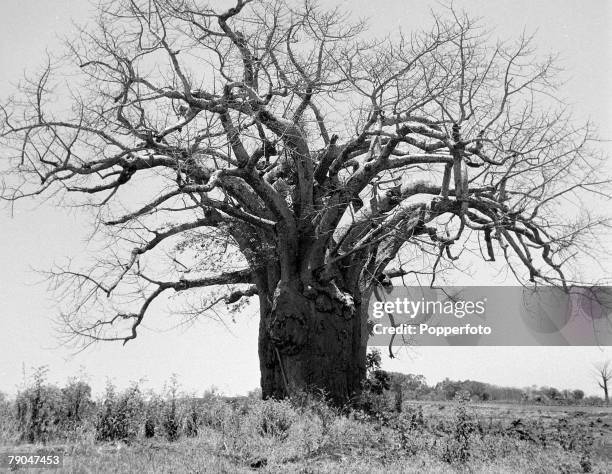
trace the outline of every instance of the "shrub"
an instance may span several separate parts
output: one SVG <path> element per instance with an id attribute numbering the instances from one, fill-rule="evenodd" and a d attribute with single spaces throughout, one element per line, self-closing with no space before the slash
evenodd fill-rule
<path id="1" fill-rule="evenodd" d="M 165 435 L 168 441 L 176 441 L 180 436 L 180 422 L 177 407 L 177 402 L 175 398 L 172 398 L 164 404 L 164 408 L 163 419 L 162 424 Z"/>
<path id="2" fill-rule="evenodd" d="M 463 464 L 467 462 L 471 456 L 471 440 L 473 433 L 479 430 L 479 426 L 472 415 L 468 411 L 465 402 L 460 402 L 456 407 L 452 422 L 451 433 L 447 439 L 442 457 L 443 461 L 450 463 L 455 462 Z"/>
<path id="3" fill-rule="evenodd" d="M 290 401 L 293 407 L 297 410 L 300 415 L 315 415 L 321 422 L 321 426 L 323 433 L 327 433 L 333 424 L 340 415 L 342 411 L 332 405 L 326 397 L 324 392 L 303 391 L 294 393 Z"/>
<path id="4" fill-rule="evenodd" d="M 0 444 L 16 442 L 19 437 L 19 432 L 16 418 L 15 417 L 15 408 L 14 403 L 10 401 L 4 393 L 0 392 Z"/>
<path id="5" fill-rule="evenodd" d="M 402 388 L 400 384 L 395 384 L 393 388 L 394 388 L 394 401 L 395 411 L 399 413 L 403 412 L 402 411 L 403 405 L 403 393 Z"/>
<path id="6" fill-rule="evenodd" d="M 18 439 L 23 442 L 33 443 L 38 442 L 46 443 L 53 439 L 65 439 L 78 434 L 89 420 L 95 404 L 91 401 L 91 387 L 85 382 L 77 378 L 69 379 L 68 384 L 62 388 L 46 383 L 47 367 L 43 366 L 36 369 L 31 379 L 17 395 L 14 406 L 14 420 L 19 434 Z"/>
<path id="7" fill-rule="evenodd" d="M 197 401 L 194 397 L 190 397 L 186 407 L 183 430 L 184 434 L 189 437 L 194 437 L 198 435 L 198 430 L 201 420 L 200 410 Z"/>
<path id="8" fill-rule="evenodd" d="M 384 392 L 390 389 L 391 385 L 391 377 L 389 373 L 381 369 L 381 358 L 380 351 L 373 349 L 367 355 L 366 362 L 367 376 L 363 383 L 361 398 L 356 403 L 357 408 L 375 417 L 382 417 L 387 410 L 387 401 Z"/>
<path id="9" fill-rule="evenodd" d="M 164 402 L 162 425 L 166 438 L 170 441 L 176 441 L 180 436 L 180 416 L 178 411 L 177 402 L 178 391 L 179 387 L 177 379 L 174 374 L 171 378 L 169 386 L 166 390 L 167 394 L 167 399 L 165 403 Z"/>
<path id="10" fill-rule="evenodd" d="M 199 426 L 206 426 L 213 429 L 222 429 L 225 423 L 225 420 L 229 418 L 233 412 L 232 406 L 220 399 L 214 388 L 205 392 L 198 403 L 199 407 Z M 251 400 L 251 403 L 258 403 L 260 400 Z"/>
<path id="11" fill-rule="evenodd" d="M 137 435 L 145 417 L 143 396 L 137 383 L 135 383 L 121 394 L 117 395 L 114 387 L 110 381 L 107 385 L 105 395 L 100 407 L 95 425 L 96 435 L 96 440 L 101 441 L 111 441 L 120 440 L 127 441 L 135 438 Z"/>
<path id="12" fill-rule="evenodd" d="M 21 441 L 32 443 L 40 442 L 45 443 L 60 432 L 58 428 L 60 424 L 62 411 L 61 391 L 57 387 L 46 384 L 47 366 L 36 368 L 29 386 L 18 393 L 15 404 L 17 424 Z"/>
<path id="13" fill-rule="evenodd" d="M 71 378 L 65 387 L 61 389 L 61 429 L 65 432 L 74 432 L 80 427 L 89 419 L 94 408 L 94 404 L 91 398 L 91 387 L 84 381 L 77 378 Z"/>
<path id="14" fill-rule="evenodd" d="M 145 438 L 153 438 L 155 435 L 156 430 L 156 426 L 154 421 L 152 417 L 148 416 L 148 412 L 145 421 L 144 428 L 144 432 Z"/>
<path id="15" fill-rule="evenodd" d="M 145 405 L 144 422 L 144 434 L 145 438 L 152 438 L 157 434 L 157 429 L 161 423 L 160 419 L 160 415 L 163 411 L 164 403 L 161 397 L 157 394 L 151 391 L 148 395 L 148 399 Z"/>
<path id="16" fill-rule="evenodd" d="M 284 439 L 287 435 L 290 428 L 297 418 L 297 414 L 289 402 L 284 400 L 279 401 L 271 400 L 265 400 L 254 404 L 250 415 L 254 417 L 256 431 L 260 436 Z"/>
<path id="17" fill-rule="evenodd" d="M 422 435 L 425 425 L 422 408 L 423 407 L 419 406 L 415 408 L 410 407 L 399 417 L 392 428 L 399 436 L 400 447 L 401 447 L 403 451 L 412 456 L 416 455 L 422 449 Z"/>

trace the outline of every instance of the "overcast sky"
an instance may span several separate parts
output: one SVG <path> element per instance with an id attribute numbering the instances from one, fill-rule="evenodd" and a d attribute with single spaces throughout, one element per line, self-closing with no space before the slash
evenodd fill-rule
<path id="1" fill-rule="evenodd" d="M 137 339 L 124 347 L 120 344 L 102 344 L 75 355 L 58 345 L 54 338 L 53 320 L 58 307 L 41 276 L 31 269 L 47 269 L 67 256 L 77 256 L 85 247 L 88 219 L 78 212 L 32 203 L 19 203 L 12 217 L 6 209 L 0 209 L 0 391 L 13 393 L 22 379 L 23 368 L 30 374 L 32 366 L 49 365 L 51 380 L 61 382 L 83 369 L 89 374 L 96 393 L 101 390 L 107 376 L 123 387 L 131 380 L 147 379 L 147 386 L 159 387 L 175 372 L 185 388 L 199 393 L 213 385 L 228 394 L 244 393 L 259 386 L 257 350 L 257 312 L 254 304 L 226 326 L 204 319 L 188 330 L 159 331 L 154 328 L 171 326 L 167 304 L 160 304 L 152 308 L 148 323 Z M 612 3 L 605 0 L 524 0 L 498 1 L 456 0 L 455 5 L 483 18 L 501 38 L 516 36 L 524 29 L 537 32 L 537 40 L 542 52 L 559 52 L 568 80 L 562 92 L 581 118 L 590 118 L 598 125 L 603 138 L 612 138 L 612 91 L 609 83 L 612 73 Z M 390 370 L 425 374 L 430 384 L 447 377 L 455 379 L 471 379 L 522 387 L 534 384 L 583 389 L 590 393 L 598 393 L 591 373 L 592 364 L 612 355 L 611 348 L 455 348 L 421 348 L 402 351 L 398 359 L 384 361 L 384 367 Z M 0 97 L 6 97 L 25 70 L 33 70 L 44 62 L 45 49 L 53 50 L 58 47 L 57 35 L 70 32 L 72 19 L 80 23 L 88 17 L 88 3 L 81 0 L 1 0 L 0 5 Z M 322 4 L 344 4 L 365 17 L 370 17 L 373 31 L 380 33 L 400 27 L 407 31 L 427 23 L 430 9 L 438 4 L 431 0 L 344 1 L 322 0 Z M 475 275 L 473 279 L 459 284 L 489 283 L 489 275 Z M 610 151 L 609 144 L 601 146 Z"/>

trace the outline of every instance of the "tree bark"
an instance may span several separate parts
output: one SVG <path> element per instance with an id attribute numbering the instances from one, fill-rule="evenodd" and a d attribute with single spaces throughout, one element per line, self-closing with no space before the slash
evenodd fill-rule
<path id="1" fill-rule="evenodd" d="M 360 299 L 340 290 L 330 284 L 316 288 L 311 287 L 301 292 L 295 286 L 281 283 L 269 297 L 260 295 L 260 308 L 261 314 L 259 338 L 259 348 L 262 394 L 264 398 L 283 398 L 302 391 L 323 391 L 330 401 L 337 405 L 343 405 L 359 395 L 366 370 L 367 328 L 366 315 L 362 308 L 367 307 Z"/>

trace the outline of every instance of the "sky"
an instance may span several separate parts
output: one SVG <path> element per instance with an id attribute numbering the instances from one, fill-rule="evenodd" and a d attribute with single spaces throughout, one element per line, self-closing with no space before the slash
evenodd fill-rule
<path id="1" fill-rule="evenodd" d="M 14 393 L 35 366 L 48 365 L 50 381 L 61 383 L 80 372 L 86 373 L 96 393 L 100 392 L 108 378 L 122 388 L 132 381 L 142 380 L 145 386 L 159 388 L 175 373 L 187 392 L 200 393 L 213 386 L 227 394 L 244 394 L 260 385 L 257 355 L 258 310 L 254 304 L 226 324 L 204 319 L 189 328 L 159 331 L 171 326 L 171 312 L 165 303 L 153 307 L 145 328 L 137 339 L 124 346 L 120 344 L 99 344 L 79 353 L 58 344 L 55 323 L 58 302 L 40 272 L 71 256 L 77 256 L 86 249 L 89 219 L 80 212 L 33 202 L 19 204 L 13 211 L 0 207 L 0 391 Z M 524 30 L 537 32 L 537 44 L 542 52 L 559 52 L 567 81 L 561 92 L 580 118 L 589 118 L 598 124 L 602 138 L 612 139 L 612 89 L 608 86 L 612 73 L 612 3 L 605 0 L 523 0 L 499 1 L 457 0 L 455 5 L 481 17 L 494 33 L 504 38 L 516 36 Z M 507 347 L 503 348 L 438 347 L 434 348 L 406 348 L 393 360 L 383 359 L 383 368 L 399 372 L 422 373 L 431 384 L 446 378 L 470 379 L 510 386 L 552 385 L 562 388 L 580 388 L 591 394 L 599 393 L 591 371 L 594 363 L 612 356 L 612 348 Z M 1 0 L 0 5 L 0 99 L 9 95 L 25 70 L 33 71 L 44 62 L 46 49 L 53 51 L 59 44 L 58 36 L 70 33 L 72 20 L 83 23 L 91 12 L 88 3 L 81 0 Z M 379 34 L 401 27 L 406 31 L 427 24 L 430 10 L 440 4 L 429 0 L 343 1 L 321 0 L 322 5 L 343 5 L 369 19 L 373 32 Z M 490 275 L 476 274 L 466 285 L 487 282 Z M 609 143 L 603 142 L 602 149 L 610 151 Z"/>

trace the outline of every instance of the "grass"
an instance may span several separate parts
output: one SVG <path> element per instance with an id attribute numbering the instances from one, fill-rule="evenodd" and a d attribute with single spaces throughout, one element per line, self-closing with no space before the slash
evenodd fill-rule
<path id="1" fill-rule="evenodd" d="M 197 434 L 193 436 L 181 435 L 171 442 L 162 430 L 149 439 L 144 437 L 144 426 L 135 436 L 119 441 L 96 442 L 95 424 L 87 424 L 69 439 L 48 442 L 43 447 L 63 449 L 66 462 L 61 472 L 76 473 L 181 473 L 214 472 L 375 473 L 514 472 L 537 473 L 612 472 L 612 461 L 604 451 L 598 452 L 593 436 L 601 433 L 610 434 L 604 426 L 612 417 L 611 411 L 601 408 L 587 412 L 573 408 L 574 417 L 565 410 L 540 407 L 455 403 L 404 403 L 402 414 L 383 410 L 374 415 L 357 412 L 341 414 L 312 398 L 295 403 L 246 399 L 238 403 L 231 403 L 222 397 L 210 396 L 198 401 Z M 44 444 L 18 443 L 19 432 L 3 432 L 3 451 L 19 446 L 19 450 L 36 451 Z M 188 415 L 186 400 L 179 400 L 179 413 Z M 178 422 L 183 429 L 186 417 Z"/>
<path id="2" fill-rule="evenodd" d="M 289 401 L 259 400 L 256 396 L 229 398 L 210 393 L 199 399 L 179 393 L 177 381 L 173 379 L 164 394 L 146 393 L 136 384 L 120 393 L 110 384 L 101 400 L 92 401 L 90 388 L 82 381 L 72 380 L 62 389 L 45 383 L 45 371 L 40 371 L 14 401 L 0 397 L 0 452 L 35 452 L 44 448 L 61 450 L 66 457 L 62 473 L 198 473 L 202 472 L 323 473 L 443 473 L 447 472 L 494 473 L 539 473 L 612 472 L 612 411 L 606 407 L 558 406 L 473 402 L 467 397 L 457 397 L 456 401 L 405 401 L 384 390 L 366 395 L 362 409 L 338 410 L 329 406 L 319 397 L 304 394 Z"/>

